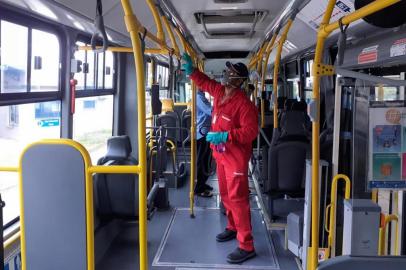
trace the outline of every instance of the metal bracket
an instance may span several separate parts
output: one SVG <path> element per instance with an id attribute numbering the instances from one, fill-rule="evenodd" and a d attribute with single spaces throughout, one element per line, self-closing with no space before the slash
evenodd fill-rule
<path id="1" fill-rule="evenodd" d="M 335 69 L 333 65 L 326 65 L 321 63 L 317 65 L 313 65 L 312 72 L 312 76 L 331 76 L 335 74 Z"/>

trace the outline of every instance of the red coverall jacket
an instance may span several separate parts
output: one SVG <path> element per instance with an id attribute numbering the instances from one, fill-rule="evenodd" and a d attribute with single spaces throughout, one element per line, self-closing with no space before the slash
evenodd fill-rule
<path id="1" fill-rule="evenodd" d="M 225 91 L 225 86 L 211 79 L 203 73 L 196 69 L 190 77 L 198 87 L 209 94 L 214 97 L 214 103 L 212 117 L 211 131 L 218 132 L 228 131 L 228 140 L 226 144 L 226 149 L 224 153 L 219 153 L 213 150 L 213 154 L 217 161 L 223 163 L 226 167 L 235 171 L 247 170 L 249 160 L 252 154 L 252 141 L 258 136 L 258 113 L 254 104 L 248 99 L 243 91 L 239 89 L 234 90 L 233 94 L 224 104 L 220 104 Z"/>

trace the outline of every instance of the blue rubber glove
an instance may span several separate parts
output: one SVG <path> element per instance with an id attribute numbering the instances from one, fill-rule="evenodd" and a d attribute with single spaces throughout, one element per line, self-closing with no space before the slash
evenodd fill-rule
<path id="1" fill-rule="evenodd" d="M 184 65 L 183 63 L 182 67 L 185 71 L 188 76 L 192 74 L 194 70 L 194 68 L 192 60 L 190 56 L 186 53 L 184 53 L 182 57 L 183 61 L 184 59 Z"/>
<path id="2" fill-rule="evenodd" d="M 207 141 L 215 145 L 219 145 L 218 144 L 227 142 L 228 136 L 228 132 L 208 132 L 206 136 L 206 141 Z"/>

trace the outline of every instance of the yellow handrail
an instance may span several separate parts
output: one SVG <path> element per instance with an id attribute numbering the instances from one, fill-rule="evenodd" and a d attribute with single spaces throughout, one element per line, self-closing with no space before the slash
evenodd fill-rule
<path id="1" fill-rule="evenodd" d="M 146 0 L 146 2 L 150 9 L 154 19 L 156 27 L 157 27 L 157 37 L 162 41 L 160 42 L 166 43 L 165 38 L 165 34 L 163 30 L 162 25 L 160 18 L 159 13 L 156 7 L 154 2 L 151 0 Z"/>
<path id="2" fill-rule="evenodd" d="M 274 46 L 277 35 L 276 32 L 272 37 L 270 42 L 267 47 L 266 52 L 265 61 L 263 62 L 262 73 L 262 84 L 261 82 L 262 92 L 266 91 L 265 90 L 265 79 L 267 71 L 269 58 Z M 265 126 L 265 106 L 264 101 L 261 97 L 261 128 L 264 128 Z"/>
<path id="3" fill-rule="evenodd" d="M 387 224 L 392 221 L 396 222 L 396 226 L 395 243 L 395 255 L 400 255 L 398 251 L 398 245 L 399 237 L 398 232 L 399 234 L 398 227 L 398 216 L 393 214 L 386 216 L 382 225 L 383 226 L 379 228 L 379 242 L 378 255 L 383 256 L 381 255 L 386 255 L 385 247 L 386 245 L 386 232 Z"/>
<path id="4" fill-rule="evenodd" d="M 273 110 L 273 116 L 274 129 L 278 129 L 278 80 L 279 68 L 281 57 L 283 46 L 290 28 L 294 20 L 290 19 L 289 19 L 287 23 L 279 40 L 278 47 L 274 64 L 273 88 L 274 103 Z"/>
<path id="5" fill-rule="evenodd" d="M 144 53 L 151 54 L 171 54 L 173 51 L 173 49 L 168 47 L 169 48 L 164 48 L 166 47 L 162 48 L 145 48 L 145 49 Z M 133 53 L 132 48 L 128 47 L 117 47 L 111 46 L 106 48 L 107 51 L 123 53 Z M 77 49 L 80 50 L 91 51 L 94 49 L 90 46 L 78 46 Z M 103 47 L 101 46 L 96 46 L 96 49 L 100 49 Z"/>
<path id="6" fill-rule="evenodd" d="M 0 172 L 17 172 L 19 171 L 19 167 L 0 167 Z"/>
<path id="7" fill-rule="evenodd" d="M 140 170 L 139 179 L 139 228 L 140 270 L 144 270 L 148 269 L 147 238 L 147 197 L 146 193 L 147 189 L 146 184 L 146 178 L 147 174 L 146 169 L 147 164 L 146 159 L 146 125 L 145 120 L 146 116 L 145 107 L 145 77 L 142 48 L 140 39 L 138 34 L 142 28 L 136 17 L 133 13 L 130 2 L 129 0 L 121 0 L 122 5 L 124 12 L 124 19 L 126 26 L 131 38 L 133 50 L 136 69 L 138 110 L 138 144 L 139 152 L 138 154 Z"/>
<path id="8" fill-rule="evenodd" d="M 337 174 L 333 179 L 331 190 L 331 201 L 326 210 L 326 220 L 327 218 L 327 209 L 330 208 L 330 214 L 329 229 L 325 231 L 329 232 L 328 239 L 328 244 L 326 252 L 326 258 L 333 257 L 335 256 L 334 248 L 335 246 L 336 221 L 337 194 L 337 189 L 338 181 L 341 179 L 345 181 L 345 194 L 344 199 L 349 200 L 350 198 L 351 182 L 349 177 L 343 174 Z"/>
<path id="9" fill-rule="evenodd" d="M 179 48 L 176 41 L 172 28 L 166 16 L 162 15 L 161 17 L 167 31 L 169 35 L 170 41 L 171 39 L 171 44 L 174 50 L 174 54 L 180 59 L 180 53 Z"/>
<path id="10" fill-rule="evenodd" d="M 322 55 L 326 38 L 330 35 L 331 32 L 339 28 L 339 23 L 337 22 L 329 24 L 333 10 L 337 0 L 329 0 L 328 4 L 321 23 L 318 30 L 317 40 L 313 68 L 313 102 L 315 103 L 316 113 L 312 123 L 312 204 L 312 223 L 310 257 L 310 270 L 316 270 L 318 263 L 319 228 L 319 155 L 319 136 L 320 130 L 319 115 L 320 103 L 319 105 L 320 93 L 320 81 L 321 73 L 317 71 L 321 65 Z M 342 18 L 342 24 L 348 24 L 398 2 L 401 0 L 377 0 Z"/>

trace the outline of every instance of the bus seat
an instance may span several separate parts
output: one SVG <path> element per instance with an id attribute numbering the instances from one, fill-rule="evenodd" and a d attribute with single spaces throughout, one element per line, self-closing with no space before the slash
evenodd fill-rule
<path id="1" fill-rule="evenodd" d="M 310 121 L 306 113 L 299 111 L 286 111 L 281 114 L 280 125 L 280 131 L 277 136 L 273 136 L 273 144 L 277 144 L 282 142 L 293 141 L 309 142 L 310 133 L 309 131 L 310 125 Z"/>
<path id="2" fill-rule="evenodd" d="M 264 191 L 269 194 L 269 208 L 270 216 L 285 216 L 290 212 L 303 210 L 303 202 L 296 199 L 304 197 L 305 169 L 305 161 L 310 151 L 310 145 L 307 143 L 299 141 L 286 141 L 272 146 L 269 150 L 268 157 L 268 175 L 269 179 L 264 184 Z M 285 200 L 286 197 L 297 198 L 292 200 Z M 277 211 L 275 209 L 283 210 L 283 212 Z"/>
<path id="3" fill-rule="evenodd" d="M 165 126 L 170 128 L 166 130 L 167 134 L 166 135 L 167 138 L 175 142 L 179 142 L 180 140 L 180 130 L 179 132 L 180 122 L 179 117 L 177 113 L 173 111 L 167 111 L 166 113 L 161 115 L 157 116 L 156 121 L 156 125 L 159 126 Z"/>
<path id="4" fill-rule="evenodd" d="M 322 262 L 321 261 L 319 265 L 318 270 L 339 270 L 346 269 L 350 270 L 355 269 L 382 270 L 380 269 L 393 270 L 404 270 L 406 265 L 406 256 L 354 256 L 346 255 L 332 258 Z"/>
<path id="5" fill-rule="evenodd" d="M 94 179 L 95 194 L 96 208 L 96 212 L 99 216 L 101 220 L 116 218 L 129 219 L 137 219 L 138 215 L 138 175 L 134 174 L 95 174 Z M 106 166 L 113 165 L 135 165 L 138 163 L 136 159 L 131 156 L 132 149 L 129 137 L 127 136 L 118 136 L 107 139 L 107 152 L 105 156 L 99 159 L 97 164 Z"/>

